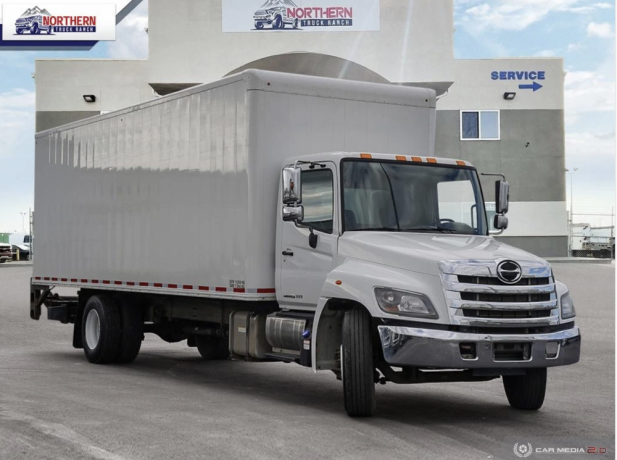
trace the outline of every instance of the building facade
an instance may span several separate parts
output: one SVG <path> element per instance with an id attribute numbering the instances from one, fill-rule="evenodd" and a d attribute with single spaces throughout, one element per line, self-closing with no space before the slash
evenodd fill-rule
<path id="1" fill-rule="evenodd" d="M 454 58 L 454 39 L 453 0 L 208 0 L 149 0 L 149 56 L 147 60 L 36 60 L 36 124 L 39 131 L 104 112 L 112 111 L 199 84 L 210 82 L 248 68 L 257 68 L 338 78 L 435 88 L 439 96 L 437 107 L 436 152 L 438 156 L 468 160 L 483 173 L 504 173 L 511 185 L 510 227 L 498 238 L 541 256 L 567 256 L 568 239 L 565 186 L 564 79 L 563 59 L 554 58 L 463 60 Z M 487 202 L 492 201 L 494 177 L 482 177 Z M 95 95 L 95 102 L 86 102 L 84 95 Z"/>

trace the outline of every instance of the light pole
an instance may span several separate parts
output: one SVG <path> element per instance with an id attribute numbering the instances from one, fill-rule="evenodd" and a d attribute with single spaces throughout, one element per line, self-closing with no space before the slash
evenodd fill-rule
<path id="1" fill-rule="evenodd" d="M 25 233 L 25 225 L 24 220 L 26 213 L 24 212 L 20 212 L 20 214 L 22 217 L 22 233 Z"/>
<path id="2" fill-rule="evenodd" d="M 566 173 L 570 175 L 570 215 L 569 224 L 570 222 L 569 229 L 569 252 L 568 256 L 572 256 L 572 250 L 573 228 L 573 179 L 572 181 L 573 174 L 579 169 L 575 166 L 572 171 L 565 169 Z"/>

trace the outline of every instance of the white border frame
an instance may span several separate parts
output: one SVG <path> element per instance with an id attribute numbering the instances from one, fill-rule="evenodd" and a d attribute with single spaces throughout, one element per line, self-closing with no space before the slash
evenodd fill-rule
<path id="1" fill-rule="evenodd" d="M 501 123 L 500 110 L 498 109 L 493 110 L 493 109 L 486 110 L 474 109 L 461 109 L 459 112 L 459 136 L 461 141 L 501 141 Z M 498 134 L 497 138 L 482 138 L 481 113 L 484 112 L 496 112 L 498 117 Z M 463 113 L 467 113 L 470 112 L 477 112 L 479 119 L 479 138 L 463 138 L 462 125 L 462 117 Z"/>

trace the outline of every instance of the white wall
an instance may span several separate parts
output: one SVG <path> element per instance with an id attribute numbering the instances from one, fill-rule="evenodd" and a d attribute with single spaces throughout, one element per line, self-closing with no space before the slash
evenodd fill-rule
<path id="1" fill-rule="evenodd" d="M 242 65 L 268 56 L 294 52 L 310 52 L 332 55 L 353 61 L 378 73 L 390 81 L 405 82 L 432 80 L 437 77 L 448 80 L 453 62 L 453 0 L 374 0 L 381 3 L 381 23 L 379 32 L 317 32 L 267 31 L 256 33 L 222 33 L 222 13 L 221 0 L 149 0 L 149 28 L 150 52 L 149 81 L 154 83 L 205 82 L 216 80 Z"/>
<path id="2" fill-rule="evenodd" d="M 59 60 L 37 59 L 35 72 L 36 92 L 36 112 L 53 111 L 112 111 L 152 99 L 155 96 L 147 81 L 146 74 L 147 60 L 128 60 L 124 61 L 99 59 L 93 60 L 80 59 L 72 60 Z M 96 96 L 96 103 L 86 103 L 82 97 L 87 94 L 92 94 Z"/>
<path id="3" fill-rule="evenodd" d="M 437 110 L 479 109 L 522 110 L 526 109 L 541 110 L 562 110 L 564 106 L 564 83 L 565 75 L 562 58 L 523 58 L 513 59 L 455 60 L 454 82 L 447 95 L 439 100 Z M 495 71 L 515 72 L 534 71 L 545 71 L 545 80 L 534 80 L 543 87 L 536 90 L 519 88 L 519 85 L 533 84 L 533 80 L 493 80 L 490 74 Z M 504 92 L 516 92 L 516 98 L 510 101 L 503 98 Z"/>

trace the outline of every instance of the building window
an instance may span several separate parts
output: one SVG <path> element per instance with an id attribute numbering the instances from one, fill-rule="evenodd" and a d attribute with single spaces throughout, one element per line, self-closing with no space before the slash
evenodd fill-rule
<path id="1" fill-rule="evenodd" d="M 461 140 L 500 140 L 500 112 L 497 110 L 483 110 L 469 111 L 465 110 L 461 112 L 460 130 Z"/>

